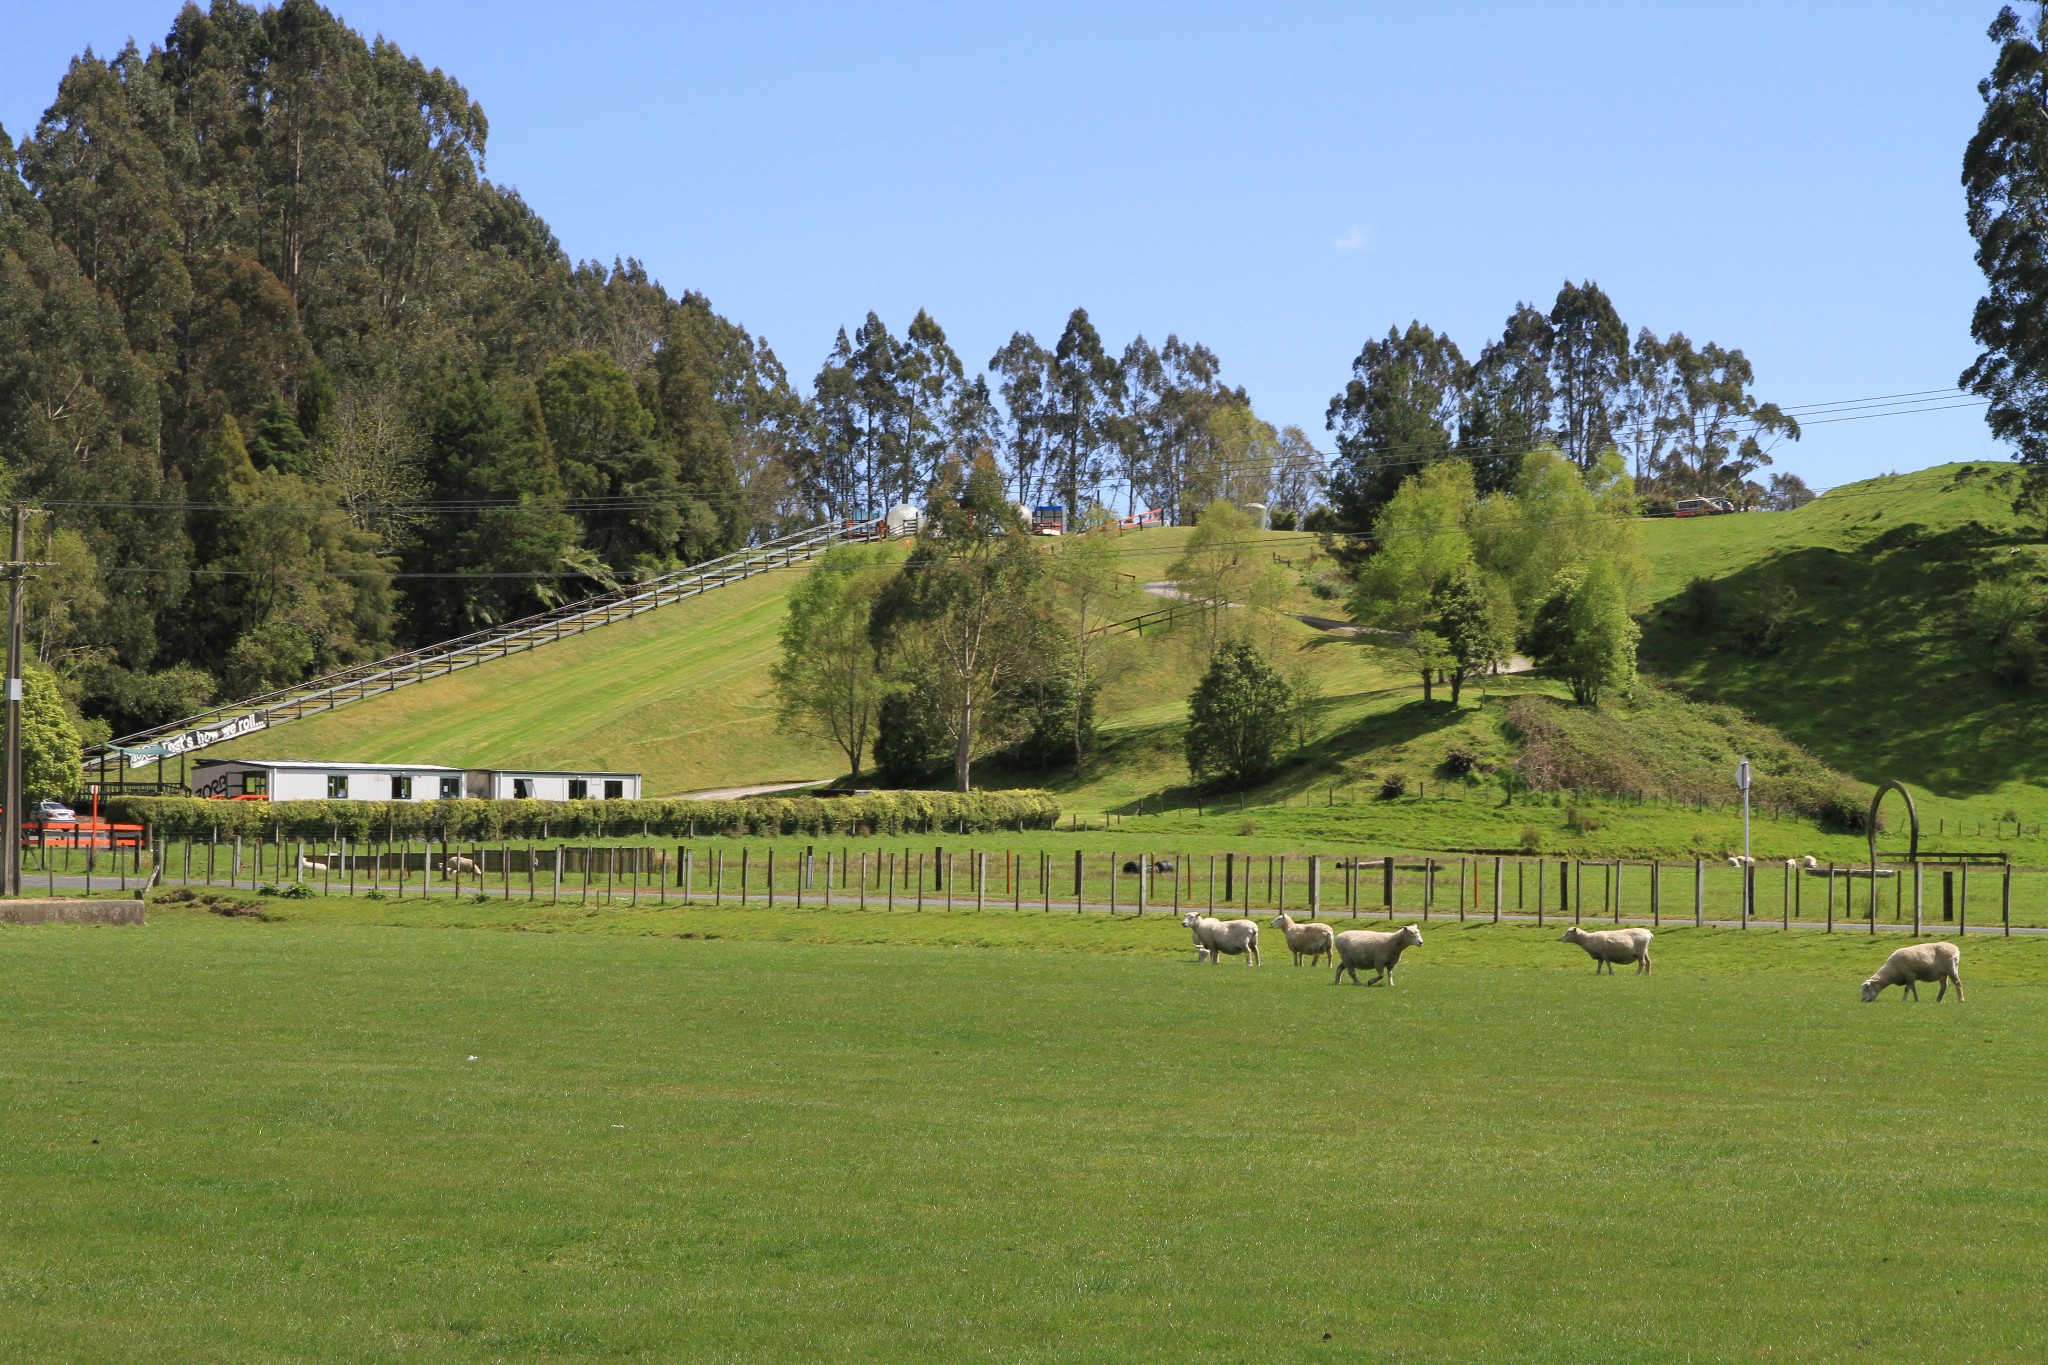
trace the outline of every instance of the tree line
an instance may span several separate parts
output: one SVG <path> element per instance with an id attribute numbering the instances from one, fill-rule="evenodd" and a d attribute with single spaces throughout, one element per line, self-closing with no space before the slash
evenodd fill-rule
<path id="1" fill-rule="evenodd" d="M 1640 496 L 1652 503 L 1715 495 L 1744 507 L 1790 507 L 1813 496 L 1798 476 L 1779 472 L 1762 485 L 1752 477 L 1772 463 L 1775 444 L 1801 436 L 1796 418 L 1754 394 L 1754 368 L 1742 351 L 1643 328 L 1631 335 L 1608 295 L 1594 282 L 1564 282 L 1548 312 L 1519 301 L 1495 338 L 1469 360 L 1450 337 L 1418 321 L 1366 342 L 1353 362 L 1350 379 L 1328 406 L 1326 420 L 1337 445 L 1328 485 L 1335 529 L 1362 534 L 1411 473 L 1449 459 L 1467 464 L 1481 493 L 1507 489 L 1519 475 L 1524 454 L 1551 445 L 1585 473 L 1610 449 L 1621 452 Z"/>
<path id="2" fill-rule="evenodd" d="M 1267 423 L 1209 346 L 1174 335 L 1113 346 L 1078 307 L 1048 341 L 1018 330 L 976 371 L 923 310 L 898 335 L 875 313 L 836 336 L 807 387 L 792 381 L 772 348 L 694 293 L 671 294 L 636 261 L 572 262 L 533 208 L 483 173 L 488 119 L 459 83 L 381 38 L 370 43 L 313 0 L 256 6 L 221 0 L 181 10 L 160 45 L 74 60 L 37 127 L 18 143 L 0 135 L 0 457 L 12 495 L 42 504 L 30 557 L 49 563 L 30 596 L 31 640 L 92 740 L 500 622 L 716 555 L 800 524 L 958 498 L 969 478 L 990 478 L 1006 504 L 1058 502 L 1077 526 L 1104 508 L 1191 521 L 1214 503 L 1265 506 L 1269 524 L 1331 530 L 1356 548 L 1407 476 L 1442 459 L 1467 462 L 1481 495 L 1508 489 L 1523 451 L 1550 443 L 1584 471 L 1611 445 L 1632 459 L 1643 491 L 1796 497 L 1796 479 L 1765 493 L 1746 481 L 1797 423 L 1755 396 L 1742 352 L 1625 330 L 1596 284 L 1567 285 L 1548 314 L 1523 305 L 1471 364 L 1449 339 L 1418 323 L 1365 346 L 1326 417 L 1338 450 L 1327 460 L 1302 429 Z"/>

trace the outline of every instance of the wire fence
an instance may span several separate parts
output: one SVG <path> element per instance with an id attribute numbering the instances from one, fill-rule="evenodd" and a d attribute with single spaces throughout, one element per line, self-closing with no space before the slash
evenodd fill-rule
<path id="1" fill-rule="evenodd" d="M 736 840 L 670 844 L 463 843 L 213 839 L 155 841 L 145 848 L 35 850 L 25 882 L 99 878 L 101 887 L 149 884 L 231 887 L 282 895 L 369 896 L 394 899 L 466 896 L 549 904 L 749 907 L 779 905 L 919 912 L 1273 915 L 1283 911 L 1302 919 L 1447 919 L 1805 927 L 1835 930 L 2048 930 L 2048 877 L 1993 853 L 1958 853 L 1872 866 L 1805 862 L 1610 860 L 1509 856 L 1139 850 L 1128 854 L 1071 849 L 914 845 L 899 840 L 829 846 Z"/>

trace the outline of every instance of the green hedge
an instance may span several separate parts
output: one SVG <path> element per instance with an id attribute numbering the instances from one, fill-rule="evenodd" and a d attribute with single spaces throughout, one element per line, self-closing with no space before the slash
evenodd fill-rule
<path id="1" fill-rule="evenodd" d="M 899 791 L 830 798 L 803 796 L 723 800 L 501 801 L 467 800 L 408 802 L 299 801 L 268 802 L 212 800 L 187 797 L 113 797 L 102 808 L 112 821 L 147 825 L 167 837 L 204 837 L 210 834 L 301 838 L 400 839 L 407 838 L 520 839 L 652 836 L 689 838 L 721 834 L 742 835 L 961 832 L 1054 828 L 1060 813 L 1055 797 L 1041 790 L 967 793 Z"/>

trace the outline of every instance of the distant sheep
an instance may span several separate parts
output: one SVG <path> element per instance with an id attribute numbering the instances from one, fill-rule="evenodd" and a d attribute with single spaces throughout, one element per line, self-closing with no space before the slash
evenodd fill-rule
<path id="1" fill-rule="evenodd" d="M 1335 932 L 1328 924 L 1313 922 L 1296 922 L 1283 911 L 1272 921 L 1272 925 L 1282 931 L 1293 954 L 1295 966 L 1301 965 L 1305 954 L 1309 965 L 1314 966 L 1319 957 L 1329 957 L 1333 952 Z"/>
<path id="2" fill-rule="evenodd" d="M 1803 855 L 1800 861 L 1804 869 L 1810 871 L 1816 871 L 1820 870 L 1820 865 L 1814 855 Z"/>
<path id="3" fill-rule="evenodd" d="M 1348 970 L 1354 984 L 1359 984 L 1357 969 L 1363 967 L 1376 970 L 1379 974 L 1365 985 L 1392 984 L 1394 971 L 1405 948 L 1422 945 L 1423 937 L 1418 926 L 1412 924 L 1395 931 L 1385 932 L 1354 930 L 1338 934 L 1334 941 L 1337 966 L 1333 984 L 1341 983 Z"/>
<path id="4" fill-rule="evenodd" d="M 1218 961 L 1220 954 L 1245 955 L 1247 965 L 1260 965 L 1257 941 L 1258 927 L 1254 920 L 1218 920 L 1191 910 L 1182 920 L 1183 927 L 1191 929 L 1198 950 L 1207 949 L 1211 963 Z"/>
<path id="5" fill-rule="evenodd" d="M 1885 987 L 1896 985 L 1902 986 L 1902 998 L 1918 999 L 1916 982 L 1940 981 L 1937 1003 L 1943 998 L 1950 983 L 1954 984 L 1960 1003 L 1965 999 L 1959 973 L 1960 948 L 1954 943 L 1932 942 L 1900 948 L 1891 953 L 1879 970 L 1862 984 L 1861 997 L 1865 1003 L 1874 1002 Z"/>
<path id="6" fill-rule="evenodd" d="M 1756 859 L 1748 855 L 1729 855 L 1727 861 L 1729 866 L 1737 868 L 1751 867 L 1756 865 Z"/>
<path id="7" fill-rule="evenodd" d="M 459 875 L 466 874 L 482 876 L 482 869 L 476 860 L 460 855 L 452 855 L 444 860 L 443 870 L 449 873 Z"/>
<path id="8" fill-rule="evenodd" d="M 1594 959 L 1596 975 L 1604 968 L 1611 975 L 1617 962 L 1634 962 L 1638 968 L 1636 974 L 1648 974 L 1652 971 L 1650 949 L 1653 936 L 1649 929 L 1629 928 L 1601 931 L 1587 931 L 1575 926 L 1566 930 L 1560 941 L 1577 943 Z"/>
<path id="9" fill-rule="evenodd" d="M 1143 871 L 1149 871 L 1153 873 L 1170 873 L 1174 871 L 1174 864 L 1163 860 L 1154 861 L 1147 867 L 1134 860 L 1129 860 L 1122 866 L 1122 873 L 1129 875 L 1136 875 Z"/>
<path id="10" fill-rule="evenodd" d="M 326 859 L 310 859 L 302 855 L 299 859 L 299 866 L 301 870 L 307 870 L 324 872 L 328 870 L 329 864 Z"/>

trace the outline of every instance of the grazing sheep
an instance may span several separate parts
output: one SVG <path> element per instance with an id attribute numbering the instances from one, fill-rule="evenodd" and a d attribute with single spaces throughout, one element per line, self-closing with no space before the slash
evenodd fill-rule
<path id="1" fill-rule="evenodd" d="M 1272 921 L 1272 925 L 1282 931 L 1293 954 L 1295 965 L 1300 966 L 1306 954 L 1309 965 L 1314 966 L 1318 958 L 1332 955 L 1335 933 L 1329 925 L 1316 922 L 1296 922 L 1283 911 Z"/>
<path id="2" fill-rule="evenodd" d="M 1601 931 L 1588 931 L 1575 926 L 1566 930 L 1560 941 L 1576 943 L 1595 959 L 1597 975 L 1604 966 L 1609 975 L 1613 973 L 1615 963 L 1627 961 L 1637 964 L 1637 974 L 1648 974 L 1652 971 L 1650 949 L 1653 936 L 1649 929 L 1629 928 Z"/>
<path id="3" fill-rule="evenodd" d="M 1340 984 L 1347 969 L 1354 984 L 1358 984 L 1357 968 L 1374 968 L 1379 974 L 1365 985 L 1392 984 L 1394 971 L 1406 947 L 1422 945 L 1423 937 L 1418 926 L 1412 924 L 1391 932 L 1355 930 L 1338 934 L 1334 941 L 1337 966 L 1333 984 Z"/>
<path id="4" fill-rule="evenodd" d="M 1212 964 L 1220 959 L 1219 954 L 1245 955 L 1247 965 L 1259 965 L 1259 955 L 1257 943 L 1258 926 L 1254 920 L 1218 920 L 1191 910 L 1182 920 L 1183 926 L 1191 929 L 1198 950 L 1207 948 Z"/>
<path id="5" fill-rule="evenodd" d="M 1886 986 L 1899 985 L 1903 987 L 1902 998 L 1918 999 L 1916 982 L 1940 981 L 1937 1003 L 1943 998 L 1950 983 L 1954 984 L 1960 1003 L 1965 999 L 1959 973 L 1960 948 L 1954 943 L 1931 942 L 1900 948 L 1891 953 L 1879 970 L 1862 984 L 1861 997 L 1864 1002 L 1874 1002 Z"/>
<path id="6" fill-rule="evenodd" d="M 1820 870 L 1820 865 L 1814 855 L 1803 855 L 1800 861 L 1804 869 L 1810 871 L 1815 871 Z"/>
<path id="7" fill-rule="evenodd" d="M 319 871 L 323 872 L 327 870 L 329 865 L 327 859 L 309 859 L 302 855 L 299 859 L 299 867 L 303 870 Z"/>
<path id="8" fill-rule="evenodd" d="M 1748 855 L 1729 855 L 1727 861 L 1730 866 L 1737 868 L 1750 867 L 1756 865 L 1756 859 Z"/>
<path id="9" fill-rule="evenodd" d="M 482 876 L 482 869 L 476 861 L 468 857 L 460 855 L 452 855 L 444 860 L 443 870 L 450 873 L 460 875 L 465 873 L 478 876 Z"/>

